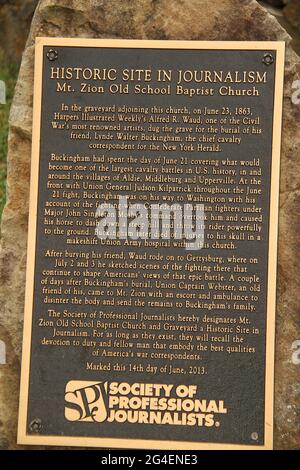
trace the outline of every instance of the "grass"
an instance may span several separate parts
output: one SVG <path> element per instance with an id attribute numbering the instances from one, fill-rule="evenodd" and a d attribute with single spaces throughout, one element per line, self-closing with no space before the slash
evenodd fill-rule
<path id="1" fill-rule="evenodd" d="M 7 150 L 8 122 L 9 112 L 12 101 L 15 86 L 18 74 L 19 66 L 18 64 L 10 63 L 4 56 L 3 52 L 0 49 L 0 79 L 6 84 L 6 104 L 0 104 L 0 220 L 6 200 L 6 179 L 7 173 L 6 168 Z"/>

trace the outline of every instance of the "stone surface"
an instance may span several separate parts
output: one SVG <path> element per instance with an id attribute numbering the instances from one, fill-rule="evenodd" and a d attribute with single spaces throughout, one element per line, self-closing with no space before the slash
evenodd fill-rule
<path id="1" fill-rule="evenodd" d="M 280 23 L 287 31 L 293 39 L 292 46 L 295 51 L 300 55 L 300 19 L 299 15 L 300 9 L 300 4 L 299 0 L 286 0 L 284 4 L 277 6 L 273 6 L 276 4 L 271 1 L 273 0 L 267 1 L 265 0 L 259 1 L 260 6 L 261 5 L 277 18 Z M 284 8 L 285 4 L 288 7 Z M 298 24 L 298 26 L 295 25 Z"/>
<path id="2" fill-rule="evenodd" d="M 292 363 L 292 343 L 300 337 L 300 300 L 298 293 L 300 278 L 299 236 L 300 190 L 300 171 L 299 167 L 300 149 L 300 106 L 291 104 L 292 81 L 300 78 L 300 60 L 292 50 L 289 36 L 276 20 L 253 0 L 125 0 L 41 0 L 34 18 L 26 49 L 24 54 L 10 119 L 10 128 L 8 166 L 8 201 L 3 215 L 0 275 L 1 288 L 0 339 L 5 341 L 7 349 L 7 365 L 0 365 L 0 447 L 16 449 L 16 435 L 19 379 L 24 297 L 31 139 L 32 97 L 34 41 L 36 36 L 64 36 L 79 37 L 199 40 L 282 40 L 287 42 L 283 142 L 281 183 L 277 321 L 276 364 L 275 448 L 292 449 L 300 448 L 299 418 L 300 414 L 300 366 Z"/>

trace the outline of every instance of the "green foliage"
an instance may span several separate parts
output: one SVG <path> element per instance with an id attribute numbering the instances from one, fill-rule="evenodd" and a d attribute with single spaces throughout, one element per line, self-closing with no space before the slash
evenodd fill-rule
<path id="1" fill-rule="evenodd" d="M 6 104 L 0 104 L 0 219 L 5 204 L 6 196 L 6 168 L 7 148 L 8 126 L 8 122 L 9 112 L 13 97 L 14 89 L 18 74 L 19 65 L 8 62 L 1 50 L 0 51 L 0 80 L 4 81 L 6 85 Z"/>

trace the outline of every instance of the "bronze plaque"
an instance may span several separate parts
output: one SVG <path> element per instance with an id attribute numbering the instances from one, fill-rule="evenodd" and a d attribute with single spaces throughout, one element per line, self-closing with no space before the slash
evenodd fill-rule
<path id="1" fill-rule="evenodd" d="M 276 267 L 280 146 L 283 85 L 284 42 L 217 42 L 140 41 L 39 38 L 36 45 L 32 163 L 26 296 L 18 443 L 23 444 L 168 449 L 272 449 Z"/>

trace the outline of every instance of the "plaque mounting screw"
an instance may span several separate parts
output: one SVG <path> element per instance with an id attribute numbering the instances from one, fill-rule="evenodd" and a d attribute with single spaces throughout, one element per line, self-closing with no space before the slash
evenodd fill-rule
<path id="1" fill-rule="evenodd" d="M 56 61 L 58 58 L 58 52 L 56 50 L 52 49 L 50 49 L 47 53 L 47 57 L 49 61 Z"/>
<path id="2" fill-rule="evenodd" d="M 39 419 L 35 419 L 30 423 L 29 427 L 31 432 L 38 434 L 41 431 L 42 427 L 42 421 Z"/>
<path id="3" fill-rule="evenodd" d="M 273 64 L 275 59 L 274 58 L 272 54 L 270 53 L 266 53 L 266 55 L 265 53 L 262 61 L 265 65 L 269 66 Z"/>
<path id="4" fill-rule="evenodd" d="M 253 432 L 251 435 L 251 439 L 254 441 L 258 441 L 259 437 L 259 436 L 257 432 Z"/>

